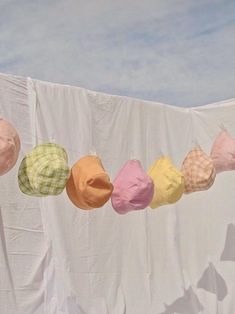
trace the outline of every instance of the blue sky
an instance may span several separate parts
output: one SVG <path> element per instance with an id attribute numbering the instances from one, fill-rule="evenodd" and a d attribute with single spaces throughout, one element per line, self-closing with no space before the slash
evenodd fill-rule
<path id="1" fill-rule="evenodd" d="M 141 0 L 105 0 L 0 0 L 0 72 L 32 77 L 43 80 L 74 85 L 109 93 L 153 100 L 177 106 L 196 106 L 235 97 L 235 0 L 229 0 Z"/>

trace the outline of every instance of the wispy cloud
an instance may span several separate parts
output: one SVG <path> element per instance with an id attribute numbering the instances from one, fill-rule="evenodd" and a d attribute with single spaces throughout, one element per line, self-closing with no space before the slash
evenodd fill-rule
<path id="1" fill-rule="evenodd" d="M 208 103 L 226 98 L 235 97 L 234 86 L 234 78 L 235 60 L 234 56 L 235 44 L 235 1 L 203 0 L 157 0 L 139 1 L 121 0 L 117 1 L 93 0 L 88 1 L 74 0 L 42 0 L 38 1 L 22 0 L 2 0 L 0 4 L 0 71 L 51 81 L 77 85 L 105 92 L 155 100 L 179 106 L 188 106 Z"/>

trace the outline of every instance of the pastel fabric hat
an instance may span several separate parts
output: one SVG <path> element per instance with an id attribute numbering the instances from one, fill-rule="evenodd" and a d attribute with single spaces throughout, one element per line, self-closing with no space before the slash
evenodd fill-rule
<path id="1" fill-rule="evenodd" d="M 18 182 L 20 190 L 25 194 L 33 196 L 41 196 L 56 195 L 60 194 L 64 190 L 65 186 L 70 174 L 70 169 L 68 165 L 68 159 L 66 151 L 60 146 L 56 144 L 52 143 L 48 143 L 35 146 L 31 152 L 25 156 L 20 165 L 18 173 Z"/>
<path id="2" fill-rule="evenodd" d="M 21 145 L 19 136 L 16 130 L 15 129 L 9 122 L 2 118 L 0 118 L 0 175 L 3 175 L 13 168 L 16 163 L 18 158 Z"/>
<path id="3" fill-rule="evenodd" d="M 100 159 L 96 156 L 91 155 L 87 155 L 76 162 L 73 166 L 71 170 L 71 175 L 66 185 L 67 194 L 72 203 L 79 208 L 87 210 L 95 208 L 102 207 L 109 199 L 113 190 L 113 186 L 108 175 L 105 171 L 102 164 Z"/>
<path id="4" fill-rule="evenodd" d="M 124 214 L 130 211 L 139 210 L 146 208 L 152 200 L 154 191 L 154 187 L 152 179 L 145 173 L 141 165 L 140 161 L 136 160 L 128 160 L 118 173 L 113 183 L 114 189 L 111 198 L 112 205 L 115 211 L 120 214 Z"/>
<path id="5" fill-rule="evenodd" d="M 184 190 L 184 179 L 183 175 L 173 164 L 169 157 L 162 157 L 154 162 L 148 171 L 148 174 L 152 179 L 154 183 L 154 195 L 150 205 L 151 208 L 156 208 L 162 205 L 172 204 L 179 200 L 183 194 Z"/>
<path id="6" fill-rule="evenodd" d="M 216 172 L 214 167 L 213 160 L 204 152 L 203 152 L 201 148 L 197 147 L 190 151 L 184 160 L 182 166 L 182 171 L 184 175 L 185 181 L 185 193 L 190 193 L 192 192 L 206 190 L 210 188 L 213 184 L 216 176 Z"/>
<path id="7" fill-rule="evenodd" d="M 217 136 L 213 144 L 210 155 L 213 161 L 216 172 L 217 173 L 224 171 L 235 170 L 235 139 L 231 137 L 231 136 L 228 132 L 224 130 Z"/>

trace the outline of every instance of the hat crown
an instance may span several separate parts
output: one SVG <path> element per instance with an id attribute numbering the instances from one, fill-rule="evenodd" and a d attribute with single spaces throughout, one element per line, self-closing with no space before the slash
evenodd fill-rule
<path id="1" fill-rule="evenodd" d="M 27 155 L 31 158 L 35 158 L 38 156 L 42 157 L 41 156 L 45 157 L 47 155 L 51 156 L 54 155 L 58 157 L 62 158 L 67 161 L 68 161 L 68 157 L 66 152 L 64 148 L 57 144 L 53 143 L 46 143 L 44 144 L 40 144 L 34 147 L 32 151 Z"/>

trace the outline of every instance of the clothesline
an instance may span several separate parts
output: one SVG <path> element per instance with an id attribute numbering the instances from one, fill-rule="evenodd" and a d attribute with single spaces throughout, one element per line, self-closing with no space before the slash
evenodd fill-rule
<path id="1" fill-rule="evenodd" d="M 149 206 L 155 208 L 167 204 L 172 204 L 179 200 L 184 193 L 207 190 L 211 187 L 215 180 L 216 174 L 222 171 L 235 170 L 235 141 L 222 125 L 223 130 L 219 133 L 212 146 L 210 156 L 205 153 L 199 145 L 192 149 L 184 159 L 180 171 L 175 167 L 169 157 L 163 156 L 155 161 L 146 174 L 139 160 L 128 160 L 120 170 L 112 183 L 99 157 L 91 154 L 81 158 L 70 168 L 68 164 L 68 156 L 66 150 L 56 143 L 47 143 L 37 144 L 22 160 L 19 168 L 18 177 L 19 188 L 24 194 L 41 197 L 51 195 L 59 195 L 66 188 L 67 195 L 73 204 L 82 209 L 91 209 L 102 207 L 110 198 L 114 209 L 121 214 L 134 210 L 141 210 Z M 0 119 L 0 128 L 3 140 L 2 156 L 0 167 L 1 176 L 13 168 L 18 158 L 20 149 L 20 138 L 15 128 L 8 121 Z"/>

